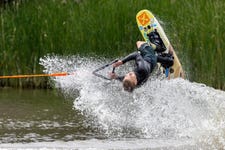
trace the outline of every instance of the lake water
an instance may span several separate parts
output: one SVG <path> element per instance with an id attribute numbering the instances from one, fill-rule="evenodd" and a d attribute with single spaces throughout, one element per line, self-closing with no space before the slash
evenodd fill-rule
<path id="1" fill-rule="evenodd" d="M 54 90 L 32 90 L 0 89 L 0 148 L 3 149 L 105 149 L 225 149 L 225 92 L 208 87 L 203 84 L 191 82 L 183 79 L 166 80 L 155 76 L 151 77 L 147 83 L 133 92 L 129 93 L 122 90 L 121 83 L 117 81 L 107 81 L 92 75 L 92 71 L 108 60 L 95 60 L 88 58 L 82 58 L 75 56 L 66 57 L 58 56 L 47 56 L 40 60 L 40 64 L 44 66 L 44 72 L 49 73 L 65 71 L 72 72 L 70 76 L 51 78 L 52 84 L 55 88 Z M 119 68 L 115 72 L 123 73 L 127 71 Z M 113 68 L 108 68 L 105 72 L 109 71 Z"/>

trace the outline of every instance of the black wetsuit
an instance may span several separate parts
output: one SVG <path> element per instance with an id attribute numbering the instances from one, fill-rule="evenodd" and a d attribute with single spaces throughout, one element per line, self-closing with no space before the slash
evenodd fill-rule
<path id="1" fill-rule="evenodd" d="M 135 74 L 137 78 L 137 84 L 138 86 L 142 84 L 147 81 L 148 78 L 150 74 L 153 70 L 156 65 L 157 61 L 157 56 L 156 56 L 154 51 L 153 48 L 146 43 L 143 43 L 139 49 L 139 52 L 135 52 L 130 54 L 123 59 L 122 60 L 123 64 L 129 61 L 134 60 L 135 60 L 136 66 L 133 71 Z M 121 82 L 124 78 L 124 76 L 120 76 L 116 79 L 119 79 Z"/>

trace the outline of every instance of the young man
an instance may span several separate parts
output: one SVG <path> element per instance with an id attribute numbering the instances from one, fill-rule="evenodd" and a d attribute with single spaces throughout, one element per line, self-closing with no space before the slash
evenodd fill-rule
<path id="1" fill-rule="evenodd" d="M 117 67 L 129 61 L 134 60 L 135 60 L 136 66 L 133 71 L 132 71 L 128 73 L 124 76 L 118 76 L 114 73 L 111 73 L 110 76 L 113 79 L 117 79 L 123 82 L 124 91 L 125 90 L 131 92 L 135 89 L 134 88 L 139 86 L 146 82 L 151 73 L 155 67 L 158 60 L 158 62 L 159 62 L 166 67 L 172 66 L 173 64 L 173 59 L 172 54 L 167 57 L 168 55 L 166 57 L 162 56 L 156 56 L 155 52 L 160 53 L 164 51 L 165 51 L 165 47 L 159 35 L 156 30 L 156 32 L 151 32 L 148 36 L 150 40 L 150 45 L 145 42 L 139 40 L 136 44 L 139 51 L 138 52 L 134 52 L 125 57 L 124 59 L 120 60 L 113 64 L 113 67 Z"/>
<path id="2" fill-rule="evenodd" d="M 112 79 L 117 79 L 123 82 L 124 91 L 125 90 L 131 92 L 135 89 L 134 88 L 146 82 L 150 74 L 156 65 L 157 61 L 157 56 L 155 55 L 154 46 L 151 46 L 147 44 L 148 43 L 142 41 L 138 41 L 136 44 L 139 51 L 138 52 L 134 52 L 130 54 L 126 57 L 124 59 L 120 60 L 113 64 L 113 67 L 117 67 L 129 61 L 134 60 L 135 60 L 136 66 L 133 71 L 132 71 L 128 73 L 124 76 L 118 76 L 114 73 L 111 73 L 110 75 Z"/>

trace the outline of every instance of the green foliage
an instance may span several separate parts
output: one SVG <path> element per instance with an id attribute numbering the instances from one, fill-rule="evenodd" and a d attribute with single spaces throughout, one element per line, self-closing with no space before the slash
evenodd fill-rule
<path id="1" fill-rule="evenodd" d="M 47 0 L 43 1 L 37 0 L 24 1 L 0 9 L 0 67 L 1 65 L 0 75 L 23 74 L 30 74 L 41 73 L 42 68 L 38 64 L 39 58 L 50 53 L 54 53 L 62 55 L 67 55 L 78 54 L 87 56 L 96 55 L 107 57 L 116 57 L 124 55 L 136 49 L 135 44 L 137 40 L 143 40 L 137 27 L 135 17 L 137 12 L 142 9 L 148 9 L 152 11 L 160 21 L 172 44 L 176 51 L 189 78 L 194 81 L 205 83 L 216 88 L 225 89 L 225 64 L 223 60 L 225 57 L 225 46 L 223 41 L 225 35 L 224 28 L 225 21 L 224 17 L 225 13 L 225 3 L 221 0 L 190 0 L 186 1 L 176 0 Z M 31 84 L 32 87 L 43 86 L 46 79 L 41 78 L 32 79 L 0 80 L 1 86 L 22 86 Z"/>

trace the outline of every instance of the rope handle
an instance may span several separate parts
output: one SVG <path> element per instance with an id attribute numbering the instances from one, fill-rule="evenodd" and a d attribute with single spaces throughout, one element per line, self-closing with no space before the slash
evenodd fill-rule
<path id="1" fill-rule="evenodd" d="M 113 80 L 112 79 L 104 76 L 96 72 L 100 72 L 99 71 L 104 69 L 108 67 L 114 63 L 118 61 L 118 59 L 115 59 L 115 60 L 98 68 L 92 72 L 94 75 L 103 79 L 109 80 Z M 113 67 L 112 73 L 115 73 L 115 67 Z"/>

